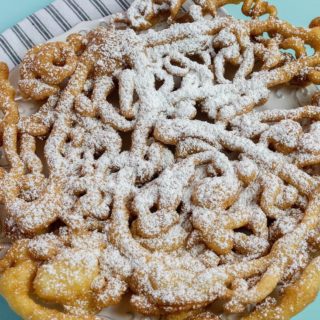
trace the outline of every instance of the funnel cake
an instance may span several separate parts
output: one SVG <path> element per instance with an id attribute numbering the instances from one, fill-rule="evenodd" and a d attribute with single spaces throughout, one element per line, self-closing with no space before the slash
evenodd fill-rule
<path id="1" fill-rule="evenodd" d="M 21 176 L 21 184 L 31 186 L 31 175 L 35 176 L 40 190 L 33 192 L 35 199 L 19 201 L 18 187 L 6 182 L 7 206 L 9 213 L 8 225 L 18 225 L 20 232 L 30 236 L 42 232 L 53 222 L 60 219 L 72 228 L 82 228 L 101 227 L 103 220 L 108 218 L 111 199 L 105 182 L 110 178 L 112 171 L 128 166 L 133 167 L 136 172 L 136 183 L 144 183 L 160 172 L 173 161 L 173 155 L 163 145 L 150 140 L 149 136 L 156 120 L 160 118 L 194 118 L 199 111 L 207 113 L 210 119 L 225 123 L 237 115 L 248 112 L 267 98 L 271 87 L 301 76 L 317 80 L 317 70 L 311 66 L 318 64 L 318 53 L 308 57 L 305 53 L 297 54 L 296 60 L 288 59 L 288 55 L 280 52 L 279 47 L 291 39 L 294 32 L 301 37 L 299 42 L 317 46 L 318 26 L 308 30 L 296 29 L 271 17 L 268 22 L 256 20 L 245 22 L 238 21 L 231 17 L 219 17 L 209 20 L 202 16 L 202 7 L 193 5 L 190 10 L 190 18 L 193 22 L 177 23 L 160 32 L 137 33 L 130 29 L 117 29 L 114 24 L 91 31 L 84 39 L 76 35 L 70 36 L 68 44 L 50 44 L 37 48 L 30 52 L 22 65 L 20 86 L 29 83 L 24 74 L 26 69 L 38 70 L 39 79 L 31 79 L 31 84 L 41 82 L 40 86 L 63 82 L 74 68 L 74 72 L 59 96 L 51 96 L 36 114 L 19 122 L 18 127 L 23 137 L 13 149 L 18 150 L 21 142 L 23 152 L 20 157 L 16 153 L 15 158 L 27 162 L 25 170 L 29 171 L 27 181 Z M 48 178 L 43 179 L 42 166 L 34 152 L 35 140 L 39 136 L 46 136 L 45 155 L 49 170 Z M 121 152 L 121 132 L 132 132 L 131 150 Z M 233 80 L 226 79 L 225 65 L 228 61 L 237 68 Z M 257 37 L 264 32 L 276 32 L 276 36 L 266 41 Z M 49 214 L 44 213 L 47 201 L 54 193 L 55 199 Z M 39 90 L 31 85 L 29 95 L 35 97 Z M 116 90 L 119 95 L 119 101 L 111 101 Z M 260 70 L 255 70 L 255 60 L 260 61 Z M 47 65 L 42 72 L 38 66 L 43 64 Z M 80 46 L 84 52 L 77 57 Z M 69 57 L 68 53 L 76 60 L 71 63 Z M 69 48 L 66 55 L 61 52 Z M 28 210 L 29 206 L 33 211 L 32 215 Z M 33 62 L 27 61 L 32 56 Z M 121 19 L 116 17 L 117 24 Z"/>
<path id="2" fill-rule="evenodd" d="M 238 3 L 243 1 L 196 1 L 185 14 L 179 10 L 184 1 L 148 1 L 136 0 L 127 13 L 114 15 L 111 22 L 84 35 L 74 34 L 64 43 L 50 43 L 32 49 L 22 63 L 20 89 L 24 95 L 43 102 L 38 112 L 29 117 L 19 117 L 14 91 L 7 80 L 7 71 L 1 64 L 0 101 L 4 116 L 0 127 L 9 168 L 1 171 L 1 199 L 7 211 L 4 221 L 6 235 L 16 240 L 4 259 L 0 260 L 0 291 L 19 314 L 26 319 L 97 319 L 99 310 L 118 303 L 129 292 L 132 307 L 139 313 L 165 317 L 169 320 L 220 320 L 222 312 L 209 309 L 212 304 L 220 303 L 225 313 L 237 314 L 244 319 L 289 319 L 314 299 L 319 288 L 319 180 L 314 167 L 320 159 L 316 136 L 320 114 L 316 105 L 298 109 L 258 112 L 254 109 L 268 99 L 271 87 L 292 82 L 298 84 L 319 83 L 320 45 L 320 30 L 316 19 L 309 29 L 296 28 L 276 18 L 276 9 L 262 1 L 244 1 L 243 12 L 256 18 L 246 21 L 214 15 L 216 9 L 227 3 Z M 314 50 L 314 55 L 307 55 L 305 48 L 309 44 Z M 167 19 L 169 25 L 159 29 L 157 24 Z M 43 157 L 39 152 L 40 140 L 44 140 Z M 270 15 L 266 20 L 256 19 L 263 14 Z M 285 51 L 293 48 L 295 56 Z"/>

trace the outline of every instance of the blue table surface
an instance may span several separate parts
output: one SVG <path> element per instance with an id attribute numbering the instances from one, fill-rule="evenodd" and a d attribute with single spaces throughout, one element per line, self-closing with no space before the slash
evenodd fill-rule
<path id="1" fill-rule="evenodd" d="M 269 3 L 275 4 L 278 8 L 279 14 L 280 17 L 293 23 L 300 26 L 307 26 L 312 19 L 318 15 L 320 16 L 320 0 L 307 0 L 303 1 L 299 0 L 269 0 Z M 13 25 L 28 15 L 52 2 L 52 0 L 0 0 L 0 32 Z M 294 318 L 294 320 L 320 320 L 320 296 L 314 303 L 307 307 L 304 311 Z M 5 301 L 0 297 L 0 320 L 19 320 L 20 318 L 15 315 L 9 308 Z M 240 16 L 239 6 L 227 6 L 227 11 L 236 16 Z"/>

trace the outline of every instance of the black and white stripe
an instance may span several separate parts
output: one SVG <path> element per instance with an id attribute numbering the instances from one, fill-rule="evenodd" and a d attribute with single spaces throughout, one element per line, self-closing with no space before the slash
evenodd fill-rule
<path id="1" fill-rule="evenodd" d="M 56 8 L 55 6 L 51 4 L 44 9 L 53 19 L 65 32 L 71 29 L 72 27 L 69 23 L 64 17 Z"/>
<path id="2" fill-rule="evenodd" d="M 5 52 L 12 63 L 16 65 L 20 63 L 21 61 L 21 59 L 18 54 L 9 42 L 4 35 L 0 35 L 0 46 L 4 52 Z"/>
<path id="3" fill-rule="evenodd" d="M 41 35 L 45 40 L 48 40 L 54 37 L 54 35 L 49 31 L 44 22 L 41 21 L 35 13 L 27 18 L 29 21 L 34 27 Z M 30 32 L 29 34 L 31 34 Z"/>
<path id="4" fill-rule="evenodd" d="M 123 10 L 125 11 L 126 10 L 129 8 L 130 4 L 128 1 L 124 0 L 116 0 L 116 1 L 118 4 L 122 9 Z"/>
<path id="5" fill-rule="evenodd" d="M 98 10 L 102 17 L 105 16 L 112 14 L 112 13 L 109 9 L 103 2 L 104 1 L 98 0 L 89 0 L 92 5 Z"/>
<path id="6" fill-rule="evenodd" d="M 20 63 L 21 59 L 25 54 L 27 50 L 35 45 L 49 40 L 60 34 L 69 30 L 74 26 L 82 21 L 94 20 L 117 12 L 120 10 L 127 10 L 133 0 L 55 0 L 50 5 L 26 18 L 27 19 L 7 30 L 0 36 L 0 60 L 7 62 L 11 68 Z"/>
<path id="7" fill-rule="evenodd" d="M 89 15 L 80 7 L 76 1 L 72 0 L 64 0 L 64 1 L 67 5 L 78 17 L 81 21 L 89 21 L 90 19 Z"/>
<path id="8" fill-rule="evenodd" d="M 23 44 L 26 49 L 28 49 L 31 47 L 35 46 L 35 44 L 32 40 L 26 33 L 19 25 L 15 25 L 15 26 L 10 29 L 14 32 L 14 33 L 19 39 L 22 44 Z"/>

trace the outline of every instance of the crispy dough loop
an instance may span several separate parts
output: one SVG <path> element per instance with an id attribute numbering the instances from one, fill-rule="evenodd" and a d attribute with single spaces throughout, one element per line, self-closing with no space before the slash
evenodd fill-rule
<path id="1" fill-rule="evenodd" d="M 242 11 L 245 15 L 250 16 L 254 18 L 259 17 L 262 15 L 267 14 L 271 16 L 276 16 L 277 14 L 277 10 L 275 6 L 271 5 L 266 1 L 258 0 L 247 0 L 243 2 Z"/>
<path id="2" fill-rule="evenodd" d="M 55 218 L 59 196 L 54 209 L 48 207 L 47 205 L 53 194 L 59 195 L 59 188 L 56 184 L 56 180 L 50 184 L 48 188 L 45 187 L 45 179 L 41 173 L 43 168 L 40 160 L 35 152 L 36 150 L 35 139 L 31 136 L 27 134 L 23 134 L 20 140 L 18 136 L 18 123 L 19 119 L 18 112 L 18 106 L 14 100 L 15 96 L 15 92 L 7 80 L 8 72 L 4 72 L 3 75 L 1 96 L 2 106 L 5 115 L 4 120 L 3 144 L 7 160 L 9 164 L 9 171 L 3 174 L 3 200 L 8 210 L 8 216 L 6 220 L 9 225 L 12 218 L 15 220 L 15 226 L 21 228 L 19 233 L 24 233 L 30 236 L 44 230 Z M 34 213 L 35 202 L 37 203 L 39 211 Z M 38 218 L 48 216 L 43 220 Z M 12 228 L 7 226 L 8 229 Z M 5 65 L 4 70 L 6 71 Z"/>
<path id="3" fill-rule="evenodd" d="M 2 145 L 3 134 L 6 126 L 12 126 L 16 124 L 19 118 L 18 112 L 18 108 L 14 101 L 15 95 L 15 90 L 10 84 L 8 80 L 9 74 L 9 70 L 6 64 L 0 61 L 0 108 L 3 114 L 3 118 L 1 119 L 0 126 L 0 131 L 1 143 Z"/>
<path id="4" fill-rule="evenodd" d="M 126 13 L 118 16 L 115 20 L 117 22 L 125 22 L 135 29 L 140 30 L 148 29 L 158 22 L 169 18 L 169 21 L 179 20 L 180 16 L 179 14 L 182 6 L 185 2 L 185 0 L 171 1 L 173 0 L 135 0 Z M 270 16 L 277 16 L 277 10 L 275 6 L 269 4 L 268 2 L 260 0 L 207 0 L 201 1 L 193 1 L 202 8 L 202 14 L 208 14 L 215 16 L 219 8 L 229 4 L 236 4 L 243 3 L 242 8 L 243 14 L 255 18 L 259 17 L 266 14 Z"/>
<path id="5" fill-rule="evenodd" d="M 3 114 L 3 117 L 0 121 L 0 144 L 3 145 L 6 157 L 9 162 L 14 168 L 14 174 L 20 174 L 23 169 L 23 164 L 17 156 L 15 148 L 16 136 L 17 128 L 17 124 L 19 120 L 18 105 L 14 102 L 15 96 L 15 90 L 10 84 L 8 80 L 9 75 L 9 71 L 8 66 L 4 63 L 0 61 L 0 109 Z M 0 201 L 3 202 L 4 198 L 3 191 L 4 193 L 4 187 L 3 182 L 0 189 Z M 4 178 L 6 173 L 4 169 L 0 167 L 0 177 L 2 182 Z"/>
<path id="6" fill-rule="evenodd" d="M 316 298 L 317 295 L 320 288 L 319 271 L 319 257 L 313 260 L 302 273 L 301 277 L 294 283 L 286 288 L 278 302 L 274 305 L 258 308 L 249 315 L 242 318 L 245 320 L 259 320 L 270 319 L 273 317 L 281 317 L 281 319 L 288 320 L 301 311 L 312 301 Z"/>
<path id="7" fill-rule="evenodd" d="M 319 154 L 320 148 L 317 138 L 319 127 L 319 122 L 320 118 L 319 107 L 315 105 L 310 105 L 291 110 L 270 110 L 257 113 L 240 116 L 235 118 L 232 122 L 234 128 L 242 135 L 252 139 L 260 137 L 259 141 L 268 145 L 271 143 L 275 148 L 291 157 L 299 168 L 304 168 L 310 166 L 317 165 L 320 160 Z M 309 121 L 309 128 L 307 131 L 303 126 L 303 121 Z M 250 128 L 242 125 L 248 121 L 252 121 Z M 315 95 L 313 100 L 317 100 L 317 95 Z M 286 137 L 280 133 L 285 132 Z M 290 139 L 286 139 L 289 135 Z"/>
<path id="8" fill-rule="evenodd" d="M 85 51 L 87 45 L 87 41 L 85 36 L 79 33 L 73 33 L 75 34 L 70 34 L 67 38 L 67 42 L 72 46 L 76 54 L 79 56 Z"/>
<path id="9" fill-rule="evenodd" d="M 80 48 L 73 45 L 75 38 L 70 38 L 72 42 L 69 44 L 61 42 L 49 43 L 35 47 L 28 52 L 22 62 L 20 69 L 20 77 L 19 86 L 20 90 L 25 97 L 37 100 L 43 100 L 52 95 L 58 93 L 60 89 L 59 87 L 75 70 L 77 63 L 77 57 L 75 52 Z"/>

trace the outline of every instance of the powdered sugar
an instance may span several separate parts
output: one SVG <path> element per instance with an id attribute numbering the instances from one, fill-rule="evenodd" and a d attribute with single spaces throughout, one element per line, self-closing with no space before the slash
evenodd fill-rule
<path id="1" fill-rule="evenodd" d="M 63 222 L 67 227 L 54 229 L 54 234 L 30 241 L 30 251 L 34 258 L 44 260 L 35 281 L 36 292 L 40 297 L 63 304 L 68 312 L 80 314 L 87 308 L 88 299 L 94 299 L 101 308 L 118 302 L 128 289 L 132 294 L 131 302 L 138 311 L 146 313 L 166 313 L 203 307 L 219 299 L 227 301 L 225 308 L 231 312 L 242 312 L 246 306 L 263 301 L 280 283 L 310 260 L 308 253 L 303 253 L 309 229 L 314 229 L 318 222 L 318 199 L 312 196 L 320 182 L 296 166 L 287 154 L 299 146 L 303 152 L 317 152 L 313 136 L 319 128 L 315 124 L 301 147 L 299 126 L 292 120 L 294 112 L 271 128 L 260 121 L 263 116 L 254 113 L 233 119 L 237 115 L 246 113 L 268 97 L 270 83 L 283 78 L 275 71 L 253 71 L 255 55 L 262 51 L 263 44 L 250 36 L 250 24 L 227 17 L 208 20 L 194 13 L 195 22 L 174 24 L 162 31 L 135 32 L 131 29 L 118 30 L 113 26 L 99 28 L 88 34 L 87 50 L 82 55 L 75 71 L 58 100 L 52 98 L 34 118 L 20 120 L 19 130 L 31 136 L 37 136 L 33 127 L 38 120 L 46 138 L 45 155 L 50 170 L 45 186 L 34 188 L 38 191 L 19 195 L 9 183 L 6 205 L 20 230 L 30 236 L 44 231 L 57 221 Z M 148 14 L 150 2 L 138 1 L 127 15 L 139 24 L 145 20 L 140 13 Z M 40 176 L 41 168 L 34 164 L 38 160 L 31 144 L 20 159 Z M 228 80 L 225 68 L 228 61 L 238 68 L 234 77 Z M 207 121 L 194 120 L 200 110 L 208 114 Z M 269 64 L 275 51 L 265 47 L 264 52 Z M 131 134 L 131 145 L 125 150 L 124 133 Z M 80 304 L 75 302 L 78 288 L 81 292 Z M 259 144 L 249 140 L 261 134 Z M 174 7 L 177 3 L 171 2 L 156 10 L 161 10 L 166 6 Z M 233 127 L 231 132 L 226 129 L 230 119 Z M 250 278 L 256 276 L 256 281 L 250 286 Z M 64 296 L 68 296 L 72 303 L 65 303 Z M 274 144 L 276 151 L 270 150 L 268 144 Z"/>

